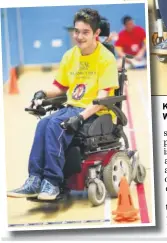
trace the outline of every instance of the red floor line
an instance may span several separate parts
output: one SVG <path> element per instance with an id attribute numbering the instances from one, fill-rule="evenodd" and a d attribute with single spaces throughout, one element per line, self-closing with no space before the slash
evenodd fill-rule
<path id="1" fill-rule="evenodd" d="M 140 213 L 142 223 L 148 223 L 150 222 L 149 219 L 147 206 L 146 202 L 145 191 L 143 184 L 139 184 L 135 187 L 137 187 L 138 201 L 139 201 Z"/>
<path id="2" fill-rule="evenodd" d="M 148 212 L 147 204 L 145 194 L 144 186 L 143 184 L 139 184 L 135 187 L 137 187 L 137 192 L 139 204 L 139 206 L 141 221 L 143 223 L 148 223 L 150 222 Z M 127 86 L 125 86 L 125 94 L 127 98 L 126 102 L 127 106 L 127 110 L 128 120 L 130 131 L 130 138 L 131 142 L 132 150 L 135 150 L 137 146 L 136 145 L 136 139 L 135 134 L 133 129 L 134 129 L 132 116 L 131 111 L 130 103 L 129 98 Z"/>

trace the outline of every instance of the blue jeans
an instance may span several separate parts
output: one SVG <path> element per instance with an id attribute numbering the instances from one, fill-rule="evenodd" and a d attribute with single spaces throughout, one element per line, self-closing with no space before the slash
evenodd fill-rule
<path id="1" fill-rule="evenodd" d="M 61 128 L 60 123 L 70 117 L 78 115 L 84 109 L 75 107 L 67 107 L 61 109 L 53 114 L 40 120 L 37 126 L 33 143 L 29 159 L 29 165 L 28 167 L 29 175 L 34 175 L 38 176 L 42 179 L 44 178 L 51 182 L 53 185 L 57 186 L 63 182 L 63 172 L 62 172 L 65 162 L 65 151 L 68 147 L 72 140 L 75 134 L 70 134 L 66 131 Z"/>
<path id="2" fill-rule="evenodd" d="M 63 178 L 64 179 L 62 170 L 63 170 L 65 162 L 65 152 L 68 147 L 72 141 L 75 134 L 69 134 L 68 132 L 61 128 L 60 123 L 70 117 L 78 115 L 82 111 L 85 109 L 81 108 L 73 107 L 69 107 L 63 108 L 51 115 L 40 120 L 37 126 L 33 143 L 29 159 L 29 163 L 28 168 L 29 175 L 34 175 L 38 176 L 42 179 L 46 179 L 56 186 L 63 182 Z M 96 115 L 91 117 L 87 121 L 95 119 Z"/>

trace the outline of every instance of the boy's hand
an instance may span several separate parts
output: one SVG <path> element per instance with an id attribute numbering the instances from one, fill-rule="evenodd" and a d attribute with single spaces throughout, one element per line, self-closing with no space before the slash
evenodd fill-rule
<path id="1" fill-rule="evenodd" d="M 40 101 L 47 98 L 47 97 L 44 91 L 40 90 L 41 91 L 37 91 L 34 95 L 33 99 L 31 101 L 31 107 L 34 108 L 35 107 L 36 108 L 39 104 L 40 106 L 42 102 Z"/>
<path id="2" fill-rule="evenodd" d="M 66 130 L 71 133 L 77 132 L 79 129 L 83 124 L 84 120 L 82 115 L 77 115 L 79 116 L 74 116 L 69 118 L 60 124 L 62 128 Z"/>
<path id="3" fill-rule="evenodd" d="M 37 91 L 34 95 L 34 96 L 32 100 L 42 99 L 46 99 L 47 96 L 46 95 L 44 91 L 40 90 L 41 91 Z"/>

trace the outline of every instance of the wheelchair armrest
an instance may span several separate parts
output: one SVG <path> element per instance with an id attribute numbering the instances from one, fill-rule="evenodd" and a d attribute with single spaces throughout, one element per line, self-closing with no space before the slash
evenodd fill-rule
<path id="1" fill-rule="evenodd" d="M 124 100 L 126 100 L 126 96 L 122 95 L 123 96 L 111 96 L 103 98 L 93 100 L 93 104 L 103 105 L 107 107 L 109 110 L 111 105 L 112 108 L 113 104 L 115 104 L 121 102 Z"/>
<path id="2" fill-rule="evenodd" d="M 106 106 L 108 109 L 113 111 L 117 117 L 119 121 L 119 124 L 123 126 L 126 126 L 127 124 L 127 119 L 125 115 L 122 110 L 118 107 L 117 108 L 116 103 L 119 103 L 123 101 L 124 100 L 126 100 L 126 96 L 117 96 L 119 97 L 113 96 L 115 97 L 107 97 L 99 99 L 94 100 L 93 102 L 94 106 L 95 104 Z"/>
<path id="3" fill-rule="evenodd" d="M 58 96 L 54 98 L 49 98 L 42 101 L 42 106 L 46 106 L 51 105 L 58 108 L 60 106 L 65 102 L 67 101 L 67 97 L 66 94 L 64 95 Z"/>
<path id="4" fill-rule="evenodd" d="M 121 109 L 115 105 L 113 105 L 111 109 L 115 114 L 117 117 L 119 121 L 118 123 L 123 126 L 126 126 L 128 121 L 127 120 L 126 116 L 125 115 Z"/>

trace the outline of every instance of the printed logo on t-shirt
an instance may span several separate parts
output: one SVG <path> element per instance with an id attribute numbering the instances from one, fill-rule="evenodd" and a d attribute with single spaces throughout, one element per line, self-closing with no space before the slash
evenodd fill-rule
<path id="1" fill-rule="evenodd" d="M 131 44 L 131 49 L 133 52 L 137 52 L 139 49 L 139 45 L 137 44 L 133 44 L 132 46 Z"/>
<path id="2" fill-rule="evenodd" d="M 90 63 L 86 62 L 81 61 L 80 64 L 80 69 L 79 67 L 80 71 L 83 70 L 81 71 L 85 70 L 88 70 L 89 66 L 89 64 Z"/>
<path id="3" fill-rule="evenodd" d="M 76 100 L 80 100 L 84 95 L 85 94 L 86 86 L 85 84 L 80 84 L 76 85 L 76 87 L 74 89 L 72 96 L 72 98 Z"/>

